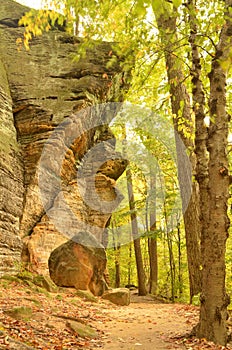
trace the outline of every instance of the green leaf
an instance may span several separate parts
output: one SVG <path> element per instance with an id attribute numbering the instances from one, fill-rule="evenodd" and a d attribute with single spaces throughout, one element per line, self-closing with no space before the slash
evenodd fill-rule
<path id="1" fill-rule="evenodd" d="M 173 5 L 176 9 L 177 8 L 182 4 L 182 0 L 173 0 Z"/>
<path id="2" fill-rule="evenodd" d="M 146 14 L 146 9 L 145 4 L 143 0 L 138 0 L 135 6 L 135 10 L 134 8 L 135 13 L 137 16 L 138 17 L 144 17 Z"/>
<path id="3" fill-rule="evenodd" d="M 163 4 L 163 0 L 152 0 L 151 3 L 154 14 L 159 15 L 161 15 L 164 11 Z"/>

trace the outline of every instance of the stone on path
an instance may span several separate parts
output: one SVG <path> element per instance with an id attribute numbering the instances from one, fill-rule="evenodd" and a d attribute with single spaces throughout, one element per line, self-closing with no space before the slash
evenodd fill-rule
<path id="1" fill-rule="evenodd" d="M 130 304 L 130 291 L 126 288 L 119 288 L 115 289 L 111 289 L 106 291 L 105 292 L 102 296 L 102 298 L 108 300 L 117 305 L 123 306 L 127 305 L 126 306 Z"/>
<path id="2" fill-rule="evenodd" d="M 66 324 L 66 326 L 72 330 L 75 333 L 79 336 L 83 338 L 87 337 L 90 338 L 95 338 L 99 335 L 98 334 L 93 328 L 88 325 L 83 324 L 75 321 L 67 321 Z"/>

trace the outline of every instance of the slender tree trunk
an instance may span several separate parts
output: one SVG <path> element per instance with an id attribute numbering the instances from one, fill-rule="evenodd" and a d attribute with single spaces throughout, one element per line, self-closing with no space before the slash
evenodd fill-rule
<path id="1" fill-rule="evenodd" d="M 192 46 L 193 75 L 194 93 L 194 107 L 196 123 L 197 179 L 199 183 L 200 191 L 201 218 L 202 224 L 201 246 L 202 256 L 202 287 L 200 313 L 200 319 L 196 331 L 198 337 L 202 338 L 204 337 L 218 344 L 225 346 L 227 342 L 227 330 L 226 326 L 227 312 L 227 307 L 230 301 L 225 289 L 225 259 L 226 241 L 228 236 L 229 222 L 227 214 L 227 203 L 229 196 L 229 185 L 228 162 L 226 151 L 227 146 L 228 128 L 228 115 L 226 111 L 226 75 L 227 73 L 225 68 L 230 58 L 232 46 L 232 0 L 225 0 L 225 23 L 220 34 L 219 42 L 216 48 L 215 57 L 212 61 L 211 70 L 209 75 L 210 85 L 210 97 L 209 101 L 210 117 L 210 124 L 208 130 L 204 124 L 204 114 L 201 108 L 202 95 L 203 91 L 200 76 L 200 62 L 196 40 L 197 29 L 194 15 L 195 5 L 195 1 L 189 1 L 189 7 L 191 31 L 190 41 Z"/>
<path id="2" fill-rule="evenodd" d="M 176 43 L 178 40 L 176 32 L 176 12 L 170 9 L 169 4 L 165 3 L 164 13 L 157 17 L 157 23 L 165 53 L 168 81 L 170 86 L 171 102 L 175 130 L 183 142 L 186 148 L 192 151 L 195 146 L 191 138 L 187 138 L 184 130 L 179 127 L 180 121 L 184 121 L 186 130 L 193 134 L 193 128 L 190 107 L 190 99 L 184 83 L 184 77 L 179 60 L 177 64 L 177 59 L 175 52 Z M 190 291 L 190 303 L 193 296 L 197 294 L 201 291 L 201 265 L 200 242 L 200 234 L 201 230 L 199 216 L 199 198 L 198 185 L 196 182 L 192 183 L 192 191 L 188 206 L 186 202 L 185 192 L 189 187 L 189 182 L 191 175 L 185 175 L 185 167 L 182 162 L 183 158 L 183 150 L 177 137 L 177 145 L 178 175 L 180 186 L 182 201 L 182 205 L 184 209 L 184 218 L 189 275 Z M 190 157 L 192 169 L 192 173 L 195 174 L 196 161 L 193 152 Z"/>
<path id="3" fill-rule="evenodd" d="M 141 297 L 147 294 L 146 285 L 146 279 L 144 267 L 140 241 L 138 226 L 134 194 L 132 179 L 132 175 L 129 163 L 128 166 L 126 170 L 127 186 L 128 195 L 130 212 L 131 222 L 132 235 L 134 246 L 136 265 L 137 269 L 138 285 L 138 293 Z M 126 131 L 125 126 L 122 131 L 124 135 L 124 139 L 123 152 L 126 160 L 128 157 L 127 158 L 127 153 L 126 146 L 127 146 Z"/>
<path id="4" fill-rule="evenodd" d="M 115 287 L 118 288 L 120 287 L 120 248 L 121 248 L 119 240 L 119 236 L 117 230 L 119 229 L 112 223 L 112 230 L 113 240 L 114 254 L 115 260 L 114 258 L 115 264 Z"/>
<path id="5" fill-rule="evenodd" d="M 172 239 L 173 229 L 170 231 L 168 227 L 168 218 L 166 208 L 166 204 L 164 201 L 164 211 L 166 227 L 166 236 L 168 248 L 169 258 L 169 263 L 171 282 L 171 299 L 173 303 L 175 299 L 175 286 L 176 272 L 175 261 L 173 251 Z"/>
<path id="6" fill-rule="evenodd" d="M 129 247 L 129 255 L 128 270 L 128 275 L 127 284 L 130 285 L 131 283 L 131 277 L 132 261 L 132 245 L 130 242 Z"/>
<path id="7" fill-rule="evenodd" d="M 174 302 L 175 300 L 175 264 L 173 252 L 172 241 L 170 235 L 170 231 L 167 231 L 167 239 L 169 255 L 170 274 L 171 278 L 171 301 Z"/>
<path id="8" fill-rule="evenodd" d="M 79 35 L 80 27 L 80 17 L 77 13 L 76 15 L 75 26 L 74 31 L 74 35 L 78 36 Z"/>
<path id="9" fill-rule="evenodd" d="M 158 263 L 157 242 L 157 238 L 155 237 L 149 237 L 148 240 L 149 261 L 150 265 L 149 294 L 155 295 L 157 294 L 158 276 Z M 149 203 L 149 205 L 147 209 L 149 210 L 149 217 L 150 227 L 149 229 L 151 232 L 156 230 L 156 174 L 150 168 L 150 185 L 151 197 Z"/>
<path id="10" fill-rule="evenodd" d="M 157 294 L 158 280 L 158 264 L 157 245 L 157 239 L 152 237 L 153 238 L 148 238 L 149 259 L 150 265 L 150 277 L 149 292 L 150 294 L 155 295 Z M 151 230 L 154 230 L 156 228 L 153 224 L 153 227 L 151 227 Z"/>
<path id="11" fill-rule="evenodd" d="M 182 255 L 181 246 L 182 242 L 181 241 L 181 236 L 180 225 L 179 223 L 177 227 L 178 245 L 178 285 L 179 293 L 179 297 L 180 299 L 183 293 L 183 284 L 182 267 Z"/>
<path id="12" fill-rule="evenodd" d="M 132 234 L 134 241 L 134 246 L 136 262 L 138 281 L 138 293 L 141 297 L 142 296 L 147 294 L 145 280 L 145 273 L 143 265 L 143 261 L 140 242 L 138 227 L 136 212 L 134 194 L 133 190 L 132 177 L 131 171 L 129 167 L 128 167 L 126 171 L 127 183 L 128 194 L 129 200 L 129 205 L 131 213 L 131 220 Z"/>
<path id="13" fill-rule="evenodd" d="M 120 248 L 121 248 L 119 244 L 116 248 L 115 246 L 115 287 L 118 288 L 120 287 Z"/>

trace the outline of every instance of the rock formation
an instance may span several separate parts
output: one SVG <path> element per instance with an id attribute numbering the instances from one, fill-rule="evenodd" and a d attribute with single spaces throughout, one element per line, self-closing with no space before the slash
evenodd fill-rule
<path id="1" fill-rule="evenodd" d="M 22 47 L 19 51 L 16 43 L 17 39 L 23 37 L 24 28 L 17 25 L 19 19 L 29 9 L 16 3 L 12 0 L 4 0 L 0 4 L 0 172 L 0 274 L 16 271 L 22 259 L 39 273 L 46 273 L 48 269 L 48 260 L 51 252 L 80 231 L 87 230 L 101 243 L 104 230 L 109 221 L 111 213 L 121 199 L 114 183 L 125 169 L 126 163 L 114 149 L 115 140 L 108 126 L 117 111 L 118 103 L 109 111 L 106 102 L 119 100 L 120 91 L 125 88 L 119 61 L 112 66 L 107 64 L 111 58 L 112 49 L 109 43 L 97 44 L 87 51 L 86 57 L 77 62 L 73 59 L 82 40 L 61 31 L 54 30 L 32 40 L 30 52 Z"/>
<path id="2" fill-rule="evenodd" d="M 105 290 L 107 289 L 104 277 L 104 273 L 106 269 L 106 255 L 104 247 L 96 240 L 94 236 L 87 232 L 81 231 L 70 240 L 55 249 L 51 254 L 49 260 L 49 267 L 50 275 L 55 284 L 62 287 L 74 287 L 81 290 L 88 290 L 97 296 L 102 295 Z"/>

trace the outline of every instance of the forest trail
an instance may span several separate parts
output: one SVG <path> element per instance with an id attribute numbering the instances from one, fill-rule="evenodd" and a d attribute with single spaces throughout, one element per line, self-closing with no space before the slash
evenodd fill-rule
<path id="1" fill-rule="evenodd" d="M 49 292 L 31 283 L 26 284 L 12 278 L 10 280 L 0 279 L 0 350 L 78 350 L 82 349 L 89 350 L 159 350 L 176 349 L 201 350 L 205 349 L 222 350 L 221 346 L 216 346 L 204 339 L 188 338 L 185 335 L 190 333 L 193 326 L 197 324 L 199 314 L 199 308 L 191 305 L 163 303 L 149 296 L 139 297 L 134 290 L 131 294 L 131 302 L 129 306 L 117 306 L 106 300 L 91 297 L 92 300 L 78 296 L 75 289 L 60 288 L 58 292 Z M 81 334 L 83 326 L 87 335 Z M 223 349 L 232 349 L 231 345 Z"/>
<path id="2" fill-rule="evenodd" d="M 103 343 L 103 350 L 154 350 L 177 349 L 187 349 L 181 342 L 178 337 L 190 332 L 191 330 L 194 317 L 190 321 L 188 316 L 193 316 L 192 311 L 188 310 L 189 306 L 183 309 L 183 305 L 177 304 L 169 304 L 157 303 L 150 297 L 142 297 L 132 294 L 130 306 L 124 307 L 119 307 L 103 310 L 111 319 L 96 326 L 104 332 Z"/>

